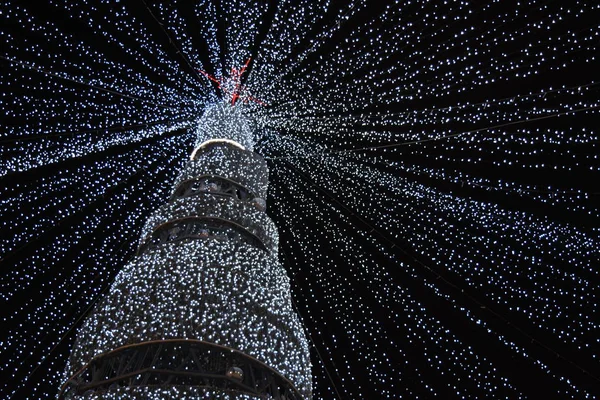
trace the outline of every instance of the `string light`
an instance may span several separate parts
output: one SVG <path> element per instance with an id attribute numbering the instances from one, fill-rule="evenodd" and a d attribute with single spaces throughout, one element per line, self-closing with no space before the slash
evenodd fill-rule
<path id="1" fill-rule="evenodd" d="M 279 232 L 279 261 L 287 270 L 295 303 L 311 342 L 315 398 L 593 398 L 599 395 L 597 323 L 599 223 L 598 216 L 598 95 L 597 68 L 600 5 L 581 2 L 482 3 L 430 1 L 336 2 L 326 1 L 198 1 L 190 5 L 99 1 L 88 4 L 57 2 L 26 5 L 9 0 L 0 6 L 4 99 L 6 104 L 0 165 L 3 187 L 0 203 L 2 275 L 0 292 L 5 303 L 2 369 L 10 379 L 0 389 L 6 398 L 47 398 L 56 396 L 79 318 L 100 298 L 132 255 L 150 228 L 159 221 L 173 185 L 193 150 L 209 138 L 231 139 L 267 158 L 270 172 L 267 210 Z M 214 125 L 218 118 L 201 120 L 206 110 L 221 102 L 222 93 L 199 70 L 222 80 L 252 57 L 242 83 L 262 104 L 251 102 L 236 107 L 243 129 Z M 190 245 L 188 256 L 209 257 L 206 251 Z M 271 237 L 275 228 L 259 220 L 265 235 Z"/>

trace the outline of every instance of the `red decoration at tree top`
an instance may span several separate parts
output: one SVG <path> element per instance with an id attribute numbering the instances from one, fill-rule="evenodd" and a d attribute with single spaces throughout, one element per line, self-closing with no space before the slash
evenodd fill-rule
<path id="1" fill-rule="evenodd" d="M 246 87 L 241 84 L 241 79 L 251 60 L 249 57 L 248 59 L 241 69 L 232 68 L 229 78 L 217 78 L 202 70 L 198 71 L 210 80 L 216 83 L 223 93 L 223 94 L 231 97 L 231 104 L 233 107 L 240 98 L 245 103 L 252 101 L 264 106 L 266 106 L 266 103 L 246 93 Z"/>

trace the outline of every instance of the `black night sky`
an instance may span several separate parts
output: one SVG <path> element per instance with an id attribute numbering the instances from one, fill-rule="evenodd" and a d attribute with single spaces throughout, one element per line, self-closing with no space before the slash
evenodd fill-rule
<path id="1" fill-rule="evenodd" d="M 0 53 L 3 120 L 0 132 L 0 263 L 2 270 L 1 399 L 54 399 L 62 382 L 65 363 L 80 324 L 126 262 L 134 256 L 144 222 L 169 196 L 172 184 L 195 145 L 194 125 L 206 107 L 228 96 L 198 71 L 224 78 L 252 58 L 242 81 L 248 93 L 265 104 L 240 102 L 257 125 L 255 151 L 267 159 L 271 176 L 267 211 L 280 230 L 280 259 L 290 278 L 294 304 L 310 341 L 315 399 L 524 399 L 591 399 L 600 396 L 599 248 L 600 243 L 599 70 L 600 6 L 592 2 L 533 2 L 349 1 L 92 1 L 85 5 L 52 0 L 38 4 L 6 0 L 0 7 L 0 33 L 5 44 Z"/>

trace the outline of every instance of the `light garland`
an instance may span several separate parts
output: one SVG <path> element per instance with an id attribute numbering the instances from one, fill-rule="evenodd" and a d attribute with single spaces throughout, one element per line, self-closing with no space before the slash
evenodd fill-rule
<path id="1" fill-rule="evenodd" d="M 593 72 L 598 65 L 599 5 L 582 2 L 479 3 L 428 1 L 337 2 L 325 1 L 198 1 L 190 5 L 97 1 L 25 5 L 11 0 L 1 6 L 4 75 L 1 83 L 6 100 L 0 171 L 2 178 L 0 255 L 5 272 L 1 280 L 8 332 L 0 339 L 5 374 L 11 379 L 0 391 L 5 398 L 52 398 L 60 385 L 75 326 L 137 249 L 140 237 L 177 211 L 173 205 L 163 206 L 175 182 L 202 174 L 203 168 L 232 181 L 257 171 L 218 166 L 227 152 L 214 149 L 214 164 L 192 159 L 184 174 L 177 176 L 190 152 L 212 138 L 231 140 L 262 155 L 269 163 L 271 188 L 248 180 L 242 185 L 268 203 L 272 226 L 256 211 L 239 226 L 264 228 L 257 236 L 275 238 L 273 226 L 279 227 L 280 263 L 288 270 L 293 298 L 311 339 L 315 398 L 592 398 L 600 396 L 597 376 L 600 348 L 597 339 L 599 218 L 598 200 L 598 81 Z M 241 124 L 216 126 L 220 93 L 198 70 L 224 79 L 251 56 L 252 61 L 242 83 L 267 106 L 251 103 L 218 112 L 236 112 Z M 181 200 L 181 214 L 204 212 Z M 233 203 L 224 200 L 220 206 L 235 214 Z M 206 254 L 181 243 L 189 254 Z"/>

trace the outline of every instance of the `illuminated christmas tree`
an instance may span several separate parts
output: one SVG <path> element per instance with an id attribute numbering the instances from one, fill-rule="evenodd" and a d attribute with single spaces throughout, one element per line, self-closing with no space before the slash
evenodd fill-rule
<path id="1" fill-rule="evenodd" d="M 2 314 L 0 399 L 54 399 L 67 379 L 105 348 L 80 338 L 77 346 L 92 353 L 73 357 L 67 378 L 64 367 L 83 322 L 92 309 L 107 306 L 114 280 L 138 249 L 141 232 L 149 216 L 166 202 L 196 143 L 195 128 L 212 138 L 222 138 L 221 125 L 242 85 L 225 77 L 252 57 L 243 83 L 259 101 L 238 98 L 253 133 L 253 150 L 269 162 L 268 213 L 279 230 L 279 259 L 289 275 L 295 306 L 310 340 L 314 399 L 600 399 L 599 287 L 600 211 L 600 140 L 599 23 L 600 2 L 564 2 L 328 1 L 62 1 L 30 2 L 6 0 L 1 6 L 3 124 L 0 135 L 0 249 Z M 110 318 L 133 318 L 130 303 L 140 301 L 141 318 L 164 302 L 163 295 L 152 302 L 138 290 L 127 295 Z M 190 266 L 176 268 L 169 262 L 150 272 L 163 278 L 170 270 L 195 274 Z M 106 341 L 132 334 L 123 327 L 99 332 Z M 143 248 L 137 258 L 159 263 L 157 248 Z M 157 247 L 183 246 L 190 238 Z M 182 305 L 169 299 L 172 315 Z M 241 134 L 233 140 L 251 150 Z M 217 238 L 198 239 L 198 243 L 220 243 Z M 157 328 L 147 322 L 148 337 Z M 228 108 L 210 108 L 222 101 Z"/>
<path id="2" fill-rule="evenodd" d="M 92 312 L 80 331 L 67 368 L 68 379 L 60 391 L 63 398 L 236 398 L 311 399 L 311 377 L 308 347 L 301 325 L 292 308 L 289 280 L 278 260 L 278 230 L 265 212 L 268 178 L 267 162 L 252 150 L 252 128 L 234 101 L 219 104 L 206 111 L 198 126 L 198 142 L 189 162 L 176 181 L 169 202 L 151 216 L 144 227 L 138 254 L 119 273 L 106 296 Z"/>

